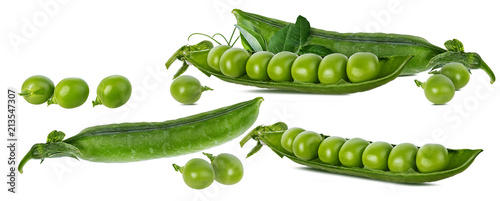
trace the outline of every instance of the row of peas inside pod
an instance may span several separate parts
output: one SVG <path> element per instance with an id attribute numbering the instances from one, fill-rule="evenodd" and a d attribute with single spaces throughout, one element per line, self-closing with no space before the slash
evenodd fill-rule
<path id="1" fill-rule="evenodd" d="M 349 58 L 342 54 L 338 53 L 331 54 L 324 57 L 311 53 L 304 54 L 299 56 L 294 53 L 286 51 L 280 52 L 276 54 L 266 51 L 261 51 L 251 54 L 245 50 L 240 48 L 235 48 L 225 45 L 220 45 L 211 49 L 208 54 L 207 61 L 208 65 L 217 71 L 229 77 L 240 77 L 246 75 L 252 79 L 264 81 L 287 82 L 295 81 L 307 83 L 317 83 L 330 84 L 339 82 L 340 80 L 349 81 L 354 83 L 367 81 L 377 78 L 380 72 L 380 67 L 378 57 L 372 53 L 366 52 L 359 52 L 352 55 Z"/>
<path id="2" fill-rule="evenodd" d="M 62 107 L 68 109 L 79 107 L 85 103 L 89 95 L 89 86 L 83 79 L 74 77 L 65 78 L 56 85 L 48 77 L 41 75 L 35 75 L 26 79 L 23 83 L 19 95 L 23 96 L 25 100 L 29 103 L 37 105 L 47 102 L 47 105 L 56 104 Z M 99 105 L 103 105 L 109 108 L 116 108 L 125 104 L 130 98 L 132 91 L 132 87 L 129 81 L 126 77 L 119 75 L 110 75 L 112 76 L 105 77 L 99 84 L 96 91 L 97 95 L 96 100 L 92 102 L 93 106 Z"/>
<path id="3" fill-rule="evenodd" d="M 306 130 L 299 128 L 290 128 L 283 133 L 281 140 L 281 144 L 283 148 L 297 157 L 304 160 L 313 160 L 318 158 L 322 163 L 341 166 L 350 167 L 368 168 L 377 170 L 397 172 L 417 171 L 424 173 L 440 171 L 445 169 L 448 164 L 448 152 L 446 148 L 439 144 L 426 144 L 419 148 L 410 143 L 404 143 L 394 146 L 386 142 L 369 142 L 360 138 L 345 139 L 340 137 L 332 136 L 325 138 L 321 135 L 315 132 Z"/>

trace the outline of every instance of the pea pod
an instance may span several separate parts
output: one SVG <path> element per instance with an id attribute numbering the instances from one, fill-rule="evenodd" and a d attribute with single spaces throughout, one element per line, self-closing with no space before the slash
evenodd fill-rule
<path id="1" fill-rule="evenodd" d="M 279 157 L 286 157 L 295 162 L 302 165 L 335 173 L 344 174 L 374 179 L 400 183 L 417 183 L 432 182 L 450 177 L 460 173 L 467 169 L 482 150 L 478 149 L 473 150 L 469 149 L 447 149 L 449 158 L 449 162 L 445 170 L 429 173 L 422 173 L 411 170 L 406 172 L 396 172 L 376 170 L 367 168 L 351 167 L 347 167 L 339 165 L 334 165 L 326 164 L 317 159 L 307 161 L 300 159 L 284 149 L 281 145 L 281 137 L 288 128 L 286 124 L 280 122 L 276 124 L 268 126 L 258 126 L 246 135 L 239 144 L 242 146 L 251 139 L 257 140 L 257 146 L 249 152 L 248 157 L 255 153 L 265 144 L 276 153 Z"/>
<path id="2" fill-rule="evenodd" d="M 166 62 L 167 70 L 172 63 L 172 58 L 176 58 L 185 63 L 187 62 L 198 68 L 202 72 L 209 76 L 212 75 L 224 81 L 232 83 L 265 88 L 305 92 L 309 93 L 330 94 L 345 94 L 366 91 L 378 87 L 387 83 L 396 78 L 403 70 L 406 64 L 413 56 L 394 56 L 379 58 L 381 71 L 378 78 L 363 82 L 355 83 L 347 82 L 342 80 L 336 83 L 330 84 L 321 84 L 297 82 L 280 82 L 253 80 L 247 75 L 235 78 L 227 76 L 209 66 L 207 62 L 207 57 L 211 47 L 206 45 L 210 41 L 203 41 L 194 45 L 187 45 L 182 47 Z M 184 66 L 178 71 L 184 71 Z"/>
<path id="3" fill-rule="evenodd" d="M 341 53 L 349 56 L 357 52 L 371 52 L 380 57 L 385 57 L 397 55 L 415 55 L 415 58 L 408 62 L 407 67 L 402 71 L 401 75 L 413 74 L 441 67 L 445 64 L 451 62 L 460 62 L 470 69 L 483 69 L 490 77 L 491 84 L 495 81 L 495 75 L 489 67 L 477 53 L 470 52 L 465 52 L 462 43 L 456 39 L 450 40 L 445 43 L 446 50 L 432 44 L 420 37 L 408 35 L 379 33 L 342 33 L 311 28 L 309 45 L 321 45 L 326 47 L 337 53 Z M 263 41 L 267 42 L 282 28 L 290 24 L 290 23 L 275 19 L 266 17 L 259 15 L 242 11 L 235 8 L 232 12 L 235 16 L 237 21 L 237 25 L 245 29 L 252 30 L 260 36 Z M 242 37 L 243 46 L 248 50 L 253 50 L 245 39 L 245 37 Z"/>
<path id="4" fill-rule="evenodd" d="M 22 173 L 24 164 L 31 159 L 41 159 L 61 157 L 73 157 L 95 162 L 103 162 L 114 163 L 139 161 L 158 158 L 175 156 L 200 151 L 230 141 L 245 132 L 255 121 L 259 112 L 259 108 L 263 98 L 259 97 L 254 99 L 214 110 L 178 119 L 161 122 L 151 122 L 129 123 L 103 125 L 86 128 L 76 135 L 63 140 L 65 133 L 58 131 L 54 131 L 47 137 L 47 143 L 35 144 L 20 162 L 18 170 Z"/>

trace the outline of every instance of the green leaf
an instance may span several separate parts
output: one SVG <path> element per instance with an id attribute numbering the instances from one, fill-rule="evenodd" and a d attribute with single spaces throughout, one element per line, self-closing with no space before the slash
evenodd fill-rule
<path id="1" fill-rule="evenodd" d="M 290 24 L 286 26 L 277 31 L 276 34 L 272 36 L 269 42 L 268 47 L 268 51 L 269 51 L 276 54 L 277 53 L 284 51 L 289 51 L 290 47 L 285 45 L 288 45 L 292 42 L 288 42 L 286 41 L 291 39 L 288 36 L 294 24 Z"/>
<path id="2" fill-rule="evenodd" d="M 449 40 L 445 42 L 445 46 L 448 51 L 459 52 L 464 52 L 464 47 L 462 43 L 458 40 L 456 39 L 452 39 L 454 40 Z"/>
<path id="3" fill-rule="evenodd" d="M 57 142 L 61 142 L 64 138 L 65 137 L 65 133 L 64 133 L 60 131 L 55 130 L 53 131 L 52 132 L 48 134 L 47 139 L 47 143 Z"/>
<path id="4" fill-rule="evenodd" d="M 265 46 L 266 47 L 264 39 L 260 34 L 253 30 L 249 28 L 243 27 L 236 24 L 235 26 L 237 27 L 240 32 L 242 36 L 245 40 L 250 46 L 254 51 L 261 51 L 265 50 Z"/>
<path id="5" fill-rule="evenodd" d="M 310 35 L 310 24 L 307 20 L 307 19 L 302 16 L 299 15 L 297 18 L 296 22 L 293 27 L 292 33 L 298 33 L 298 49 L 300 50 L 302 46 L 306 45 L 308 39 Z M 290 35 L 292 36 L 296 35 L 294 34 Z"/>
<path id="6" fill-rule="evenodd" d="M 318 55 L 322 57 L 324 57 L 328 55 L 333 53 L 334 52 L 330 49 L 324 46 L 318 45 L 308 45 L 304 46 L 300 49 L 299 54 L 300 55 L 308 53 L 313 53 Z"/>

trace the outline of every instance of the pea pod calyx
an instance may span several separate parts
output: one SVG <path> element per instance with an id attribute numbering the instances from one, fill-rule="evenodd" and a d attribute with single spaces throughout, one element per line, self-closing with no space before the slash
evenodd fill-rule
<path id="1" fill-rule="evenodd" d="M 264 144 L 281 157 L 286 157 L 299 164 L 313 168 L 335 173 L 343 174 L 399 183 L 420 183 L 436 181 L 451 177 L 464 171 L 472 164 L 474 160 L 483 150 L 481 149 L 447 149 L 449 156 L 449 163 L 445 170 L 428 173 L 423 173 L 412 170 L 400 173 L 387 171 L 375 170 L 367 168 L 351 167 L 347 167 L 340 165 L 331 165 L 323 163 L 318 159 L 308 161 L 300 159 L 294 155 L 286 151 L 281 145 L 281 137 L 288 128 L 286 124 L 280 122 L 270 126 L 259 126 L 251 131 L 241 140 L 240 145 L 242 146 L 252 139 L 257 140 L 257 146 L 249 152 L 249 156 L 255 154 Z"/>

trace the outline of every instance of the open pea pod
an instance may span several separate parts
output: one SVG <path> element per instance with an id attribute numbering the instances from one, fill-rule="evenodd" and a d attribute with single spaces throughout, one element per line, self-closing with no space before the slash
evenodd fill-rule
<path id="1" fill-rule="evenodd" d="M 189 63 L 193 65 L 208 76 L 212 75 L 224 81 L 232 83 L 264 88 L 304 92 L 308 93 L 327 94 L 345 94 L 366 91 L 383 85 L 393 80 L 398 77 L 405 67 L 406 63 L 414 56 L 398 56 L 382 57 L 378 59 L 381 67 L 381 71 L 379 77 L 373 80 L 356 83 L 347 82 L 343 80 L 333 84 L 322 84 L 295 82 L 285 82 L 263 81 L 253 80 L 246 75 L 238 78 L 229 77 L 221 73 L 214 70 L 207 64 L 207 57 L 211 47 L 204 44 L 209 41 L 204 41 L 200 43 L 192 46 L 187 45 L 180 48 L 168 61 L 172 61 L 172 58 L 176 58 L 184 62 L 184 64 Z M 206 48 L 204 49 L 196 48 L 202 43 Z M 181 72 L 185 71 L 185 65 L 178 71 Z M 173 62 L 167 62 L 167 70 L 172 63 Z"/>
<path id="2" fill-rule="evenodd" d="M 445 170 L 436 172 L 426 173 L 411 171 L 399 173 L 387 171 L 376 170 L 365 168 L 339 166 L 322 163 L 319 159 L 308 161 L 303 160 L 286 151 L 281 145 L 280 140 L 282 135 L 287 129 L 286 124 L 280 122 L 270 126 L 260 126 L 251 131 L 240 143 L 242 147 L 248 140 L 253 139 L 257 141 L 257 146 L 250 152 L 248 156 L 252 155 L 258 151 L 265 144 L 281 157 L 286 157 L 295 162 L 306 166 L 331 172 L 369 178 L 379 180 L 401 183 L 423 183 L 436 181 L 451 177 L 464 171 L 472 164 L 474 160 L 482 151 L 481 149 L 448 149 L 449 162 L 448 166 Z"/>

